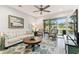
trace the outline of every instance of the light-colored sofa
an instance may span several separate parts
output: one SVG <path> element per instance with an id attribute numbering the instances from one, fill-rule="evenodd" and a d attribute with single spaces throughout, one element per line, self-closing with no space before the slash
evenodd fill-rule
<path id="1" fill-rule="evenodd" d="M 15 44 L 19 43 L 23 41 L 23 38 L 33 36 L 35 35 L 33 33 L 20 31 L 21 32 L 8 32 L 4 33 L 5 35 L 5 43 L 4 43 L 6 48 L 7 47 L 8 47 Z"/>

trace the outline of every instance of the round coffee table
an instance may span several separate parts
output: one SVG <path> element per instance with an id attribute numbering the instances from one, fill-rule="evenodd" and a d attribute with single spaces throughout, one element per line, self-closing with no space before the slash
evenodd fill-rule
<path id="1" fill-rule="evenodd" d="M 41 46 L 38 44 L 42 41 L 41 38 L 37 37 L 34 37 L 34 40 L 30 40 L 32 39 L 29 37 L 26 38 L 23 39 L 25 40 L 23 40 L 25 44 L 28 44 L 28 46 L 26 46 L 26 48 L 30 46 L 32 49 L 33 47 L 32 51 L 36 50 L 35 49 L 35 45 Z"/>

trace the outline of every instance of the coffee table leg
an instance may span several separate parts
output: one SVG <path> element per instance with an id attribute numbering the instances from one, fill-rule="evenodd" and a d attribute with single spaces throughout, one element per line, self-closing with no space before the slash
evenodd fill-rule
<path id="1" fill-rule="evenodd" d="M 28 45 L 24 48 L 29 48 L 29 45 Z"/>
<path id="2" fill-rule="evenodd" d="M 24 48 L 32 48 L 32 45 L 29 45 Z"/>
<path id="3" fill-rule="evenodd" d="M 40 46 L 39 44 L 38 46 Z"/>
<path id="4" fill-rule="evenodd" d="M 32 45 L 32 51 L 36 50 L 35 49 L 35 45 Z"/>
<path id="5" fill-rule="evenodd" d="M 32 45 L 32 51 L 35 51 L 35 45 Z M 40 47 L 40 44 L 37 44 L 38 47 Z"/>
<path id="6" fill-rule="evenodd" d="M 32 51 L 35 51 L 35 44 L 31 45 L 29 45 L 24 48 L 32 48 Z M 40 45 L 41 44 L 37 44 L 38 48 Z"/>
<path id="7" fill-rule="evenodd" d="M 24 48 L 31 48 L 33 52 L 35 49 L 35 45 L 29 45 Z"/>
<path id="8" fill-rule="evenodd" d="M 39 48 L 40 45 L 41 44 L 37 44 Z"/>

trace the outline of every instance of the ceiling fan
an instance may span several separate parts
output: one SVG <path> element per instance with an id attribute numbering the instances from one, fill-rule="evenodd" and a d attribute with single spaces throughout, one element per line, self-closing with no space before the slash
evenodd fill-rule
<path id="1" fill-rule="evenodd" d="M 38 6 L 34 5 L 34 7 L 38 9 L 38 10 L 32 12 L 40 12 L 41 15 L 43 12 L 52 12 L 48 10 L 45 10 L 51 6 L 49 5 L 45 6 L 45 7 L 42 5 Z"/>

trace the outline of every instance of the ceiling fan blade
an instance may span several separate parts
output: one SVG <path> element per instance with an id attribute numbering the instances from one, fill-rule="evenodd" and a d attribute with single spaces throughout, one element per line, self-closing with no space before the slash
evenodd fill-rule
<path id="1" fill-rule="evenodd" d="M 34 7 L 37 7 L 35 8 L 40 9 L 38 6 L 34 5 Z"/>
<path id="2" fill-rule="evenodd" d="M 46 12 L 50 12 L 52 11 L 44 10 L 42 11 Z"/>
<path id="3" fill-rule="evenodd" d="M 38 11 L 32 11 L 35 12 L 40 12 Z"/>
<path id="4" fill-rule="evenodd" d="M 42 9 L 45 9 L 49 7 L 51 6 L 49 5 L 47 5 L 47 6 Z"/>

